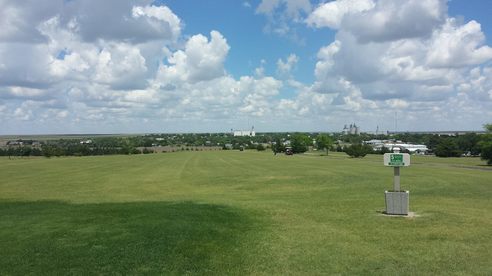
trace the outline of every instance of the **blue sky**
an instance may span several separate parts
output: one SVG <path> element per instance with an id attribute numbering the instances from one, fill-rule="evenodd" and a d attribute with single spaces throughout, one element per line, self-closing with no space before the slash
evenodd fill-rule
<path id="1" fill-rule="evenodd" d="M 1 134 L 75 133 L 220 132 L 254 126 L 259 131 L 340 131 L 344 124 L 357 123 L 363 131 L 394 130 L 394 115 L 398 114 L 398 130 L 480 130 L 483 124 L 492 122 L 492 50 L 490 46 L 492 33 L 492 2 L 475 0 L 338 0 L 334 1 L 284 0 L 233 1 L 149 0 L 100 1 L 92 0 L 50 0 L 40 7 L 35 0 L 20 1 L 0 0 L 0 104 Z"/>

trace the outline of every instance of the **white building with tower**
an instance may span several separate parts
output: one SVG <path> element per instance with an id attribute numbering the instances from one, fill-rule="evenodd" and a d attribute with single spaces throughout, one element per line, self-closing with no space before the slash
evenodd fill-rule
<path id="1" fill-rule="evenodd" d="M 345 135 L 351 134 L 354 135 L 359 135 L 360 133 L 360 127 L 356 126 L 356 125 L 355 123 L 351 124 L 348 128 L 345 124 L 342 133 Z"/>
<path id="2" fill-rule="evenodd" d="M 254 137 L 255 135 L 254 126 L 250 129 L 252 130 L 236 130 L 232 131 L 233 136 L 243 136 Z"/>

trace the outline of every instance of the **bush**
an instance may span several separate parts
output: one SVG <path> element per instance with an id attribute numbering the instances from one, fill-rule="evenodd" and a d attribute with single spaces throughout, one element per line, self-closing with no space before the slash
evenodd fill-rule
<path id="1" fill-rule="evenodd" d="M 372 148 L 370 146 L 361 144 L 352 144 L 352 145 L 346 148 L 345 150 L 346 154 L 350 156 L 350 157 L 357 158 L 366 156 L 367 154 L 372 152 Z"/>
<path id="2" fill-rule="evenodd" d="M 265 151 L 265 146 L 264 148 L 263 144 L 258 144 L 256 148 L 258 151 Z"/>
<path id="3" fill-rule="evenodd" d="M 148 154 L 153 153 L 153 151 L 148 149 L 148 148 L 145 147 L 142 151 L 142 154 Z"/>

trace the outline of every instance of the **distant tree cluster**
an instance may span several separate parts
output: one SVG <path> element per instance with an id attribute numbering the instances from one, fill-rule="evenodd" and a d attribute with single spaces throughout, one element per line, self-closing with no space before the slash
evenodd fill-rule
<path id="1" fill-rule="evenodd" d="M 339 133 L 330 134 L 318 133 L 264 133 L 258 134 L 254 137 L 236 137 L 229 133 L 152 134 L 148 135 L 91 137 L 89 142 L 84 142 L 79 139 L 62 139 L 37 142 L 32 140 L 13 141 L 0 149 L 0 156 L 75 156 L 154 153 L 153 147 L 170 146 L 183 150 L 195 150 L 199 147 L 218 147 L 225 149 L 242 150 L 246 149 L 262 151 L 270 147 L 274 153 L 285 152 L 287 146 L 295 153 L 303 153 L 313 147 L 328 154 L 330 150 L 344 152 L 353 157 L 362 157 L 368 154 L 383 154 L 391 151 L 384 147 L 379 150 L 375 151 L 370 147 L 363 144 L 363 142 L 372 139 L 401 141 L 411 143 L 425 144 L 436 156 L 442 157 L 475 156 L 479 155 L 490 163 L 492 158 L 492 125 L 485 125 L 488 134 L 480 134 L 470 133 L 463 135 L 441 135 L 404 133 L 393 135 L 375 135 L 364 133 L 360 135 L 346 135 Z"/>

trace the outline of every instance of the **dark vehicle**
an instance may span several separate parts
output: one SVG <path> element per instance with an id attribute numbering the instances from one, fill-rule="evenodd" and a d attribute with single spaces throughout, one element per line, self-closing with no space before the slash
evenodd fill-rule
<path id="1" fill-rule="evenodd" d="M 285 150 L 285 154 L 288 155 L 293 155 L 293 151 L 291 147 L 286 147 Z"/>

